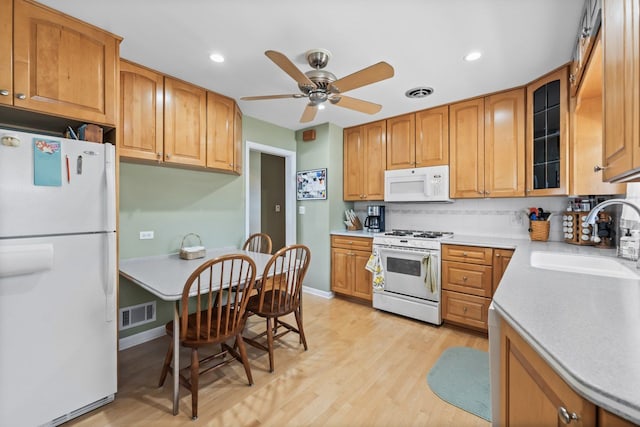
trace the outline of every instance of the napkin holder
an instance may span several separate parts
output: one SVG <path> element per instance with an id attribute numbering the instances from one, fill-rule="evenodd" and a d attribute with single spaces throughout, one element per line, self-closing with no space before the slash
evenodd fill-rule
<path id="1" fill-rule="evenodd" d="M 183 259 L 188 260 L 202 258 L 205 256 L 206 250 L 204 246 L 202 246 L 202 241 L 199 235 L 194 233 L 189 233 L 183 237 L 179 254 L 180 258 Z M 184 245 L 186 238 L 190 236 L 194 236 L 198 238 L 200 245 L 196 246 L 192 246 L 186 247 Z"/>

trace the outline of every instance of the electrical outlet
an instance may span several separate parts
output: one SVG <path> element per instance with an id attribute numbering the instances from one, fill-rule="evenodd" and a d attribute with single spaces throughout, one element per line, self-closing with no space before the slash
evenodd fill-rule
<path id="1" fill-rule="evenodd" d="M 299 206 L 298 208 L 298 212 L 300 215 L 304 215 L 306 212 L 306 207 L 304 206 Z"/>
<path id="2" fill-rule="evenodd" d="M 139 234 L 139 238 L 140 240 L 153 239 L 154 237 L 154 231 L 141 231 Z"/>

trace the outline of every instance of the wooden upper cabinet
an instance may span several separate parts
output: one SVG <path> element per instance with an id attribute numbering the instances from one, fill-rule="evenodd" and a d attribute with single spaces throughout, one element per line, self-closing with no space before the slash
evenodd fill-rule
<path id="1" fill-rule="evenodd" d="M 443 106 L 421 111 L 415 113 L 415 166 L 419 167 L 445 165 L 449 165 L 449 106 Z"/>
<path id="2" fill-rule="evenodd" d="M 484 99 L 478 98 L 449 105 L 450 131 L 450 198 L 473 198 L 484 197 Z"/>
<path id="3" fill-rule="evenodd" d="M 343 146 L 343 199 L 353 201 L 361 200 L 364 193 L 363 184 L 364 168 L 364 157 L 363 130 L 361 125 L 357 127 L 344 129 Z"/>
<path id="4" fill-rule="evenodd" d="M 485 195 L 489 197 L 523 197 L 525 182 L 525 93 L 523 88 L 487 96 L 484 101 L 485 119 L 485 170 L 484 187 Z"/>
<path id="5" fill-rule="evenodd" d="M 120 38 L 83 22 L 28 0 L 14 0 L 13 40 L 13 105 L 22 108 L 99 124 L 116 125 L 118 64 Z M 7 32 L 3 25 L 2 39 L 4 44 Z M 5 62 L 4 56 L 0 61 Z"/>
<path id="6" fill-rule="evenodd" d="M 582 82 L 575 98 L 570 99 L 571 118 L 571 143 L 570 147 L 571 159 L 570 194 L 579 195 L 597 195 L 624 194 L 626 190 L 626 184 L 614 184 L 603 181 L 603 173 L 601 169 L 603 157 L 603 104 L 602 55 L 601 40 L 599 36 L 593 49 L 583 75 Z"/>
<path id="7" fill-rule="evenodd" d="M 378 121 L 363 126 L 364 150 L 364 162 L 362 168 L 364 172 L 363 186 L 364 192 L 363 200 L 384 200 L 384 172 L 386 168 L 386 125 L 385 121 Z"/>
<path id="8" fill-rule="evenodd" d="M 13 38 L 13 0 L 0 0 L 0 104 L 13 105 L 13 48 L 12 44 Z"/>
<path id="9" fill-rule="evenodd" d="M 164 78 L 161 74 L 130 62 L 124 60 L 120 61 L 120 125 L 118 129 L 118 151 L 120 156 L 149 160 L 161 161 L 163 157 L 163 98 Z"/>
<path id="10" fill-rule="evenodd" d="M 233 171 L 235 150 L 234 143 L 234 131 L 235 103 L 232 99 L 221 96 L 211 92 L 207 92 L 207 158 L 206 163 L 207 167 L 225 171 Z"/>
<path id="11" fill-rule="evenodd" d="M 604 180 L 609 181 L 640 171 L 640 139 L 637 127 L 639 98 L 639 70 L 638 31 L 640 7 L 637 0 L 606 0 L 603 5 L 603 139 Z"/>
<path id="12" fill-rule="evenodd" d="M 569 162 L 568 139 L 569 124 L 568 79 L 567 67 L 562 67 L 527 86 L 526 186 L 526 196 L 568 195 Z"/>
<path id="13" fill-rule="evenodd" d="M 344 155 L 343 164 L 344 170 L 343 199 L 352 201 L 365 200 L 384 200 L 384 173 L 386 166 L 386 122 L 383 120 L 356 127 L 345 129 L 343 143 Z"/>
<path id="14" fill-rule="evenodd" d="M 234 124 L 234 167 L 233 171 L 238 175 L 241 175 L 243 170 L 243 136 L 242 127 L 243 119 L 242 112 L 236 104 L 234 108 L 234 113 L 235 117 Z"/>
<path id="15" fill-rule="evenodd" d="M 194 166 L 206 166 L 206 90 L 169 77 L 165 77 L 164 85 L 165 93 L 164 138 L 164 161 L 168 163 L 175 163 Z"/>
<path id="16" fill-rule="evenodd" d="M 387 170 L 398 169 L 412 168 L 416 166 L 415 143 L 415 114 L 412 113 L 386 120 L 386 166 Z"/>

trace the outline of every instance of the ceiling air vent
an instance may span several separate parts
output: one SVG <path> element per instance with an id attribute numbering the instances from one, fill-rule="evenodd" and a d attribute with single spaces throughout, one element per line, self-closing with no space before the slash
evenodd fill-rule
<path id="1" fill-rule="evenodd" d="M 404 95 L 409 98 L 423 98 L 427 96 L 432 94 L 434 91 L 434 89 L 430 87 L 418 87 L 407 90 Z"/>

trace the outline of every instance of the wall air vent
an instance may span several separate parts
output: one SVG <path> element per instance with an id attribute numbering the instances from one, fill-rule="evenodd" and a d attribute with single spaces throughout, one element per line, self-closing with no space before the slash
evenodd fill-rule
<path id="1" fill-rule="evenodd" d="M 417 87 L 408 90 L 405 92 L 405 96 L 409 98 L 423 98 L 430 95 L 435 91 L 432 87 Z"/>
<path id="2" fill-rule="evenodd" d="M 156 320 L 156 302 L 154 301 L 127 307 L 119 309 L 119 330 L 122 330 L 152 322 Z"/>

